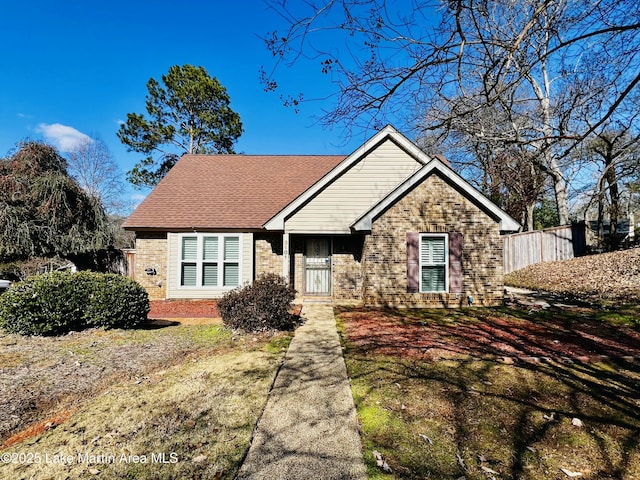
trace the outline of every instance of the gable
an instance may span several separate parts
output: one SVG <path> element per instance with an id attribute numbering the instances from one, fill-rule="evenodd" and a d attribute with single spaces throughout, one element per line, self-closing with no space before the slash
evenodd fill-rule
<path id="1" fill-rule="evenodd" d="M 398 185 L 422 167 L 422 164 L 410 156 L 389 138 L 358 160 L 348 169 L 336 178 L 292 215 L 285 220 L 285 230 L 291 233 L 300 232 L 327 233 L 350 233 L 349 226 L 356 218 L 376 204 Z"/>
<path id="2" fill-rule="evenodd" d="M 363 214 L 350 225 L 354 231 L 370 231 L 374 221 L 388 209 L 403 198 L 414 189 L 434 175 L 442 179 L 447 186 L 459 196 L 464 198 L 497 223 L 501 232 L 512 232 L 520 230 L 520 224 L 452 170 L 438 160 L 434 159 L 407 179 L 383 199 Z M 441 203 L 437 200 L 432 200 L 436 204 Z"/>
<path id="3" fill-rule="evenodd" d="M 284 230 L 287 221 L 287 229 L 293 228 L 300 232 L 319 233 L 348 233 L 350 222 L 381 199 L 384 195 L 383 190 L 388 191 L 432 159 L 415 145 L 391 126 L 386 126 L 345 159 L 324 177 L 292 202 L 265 224 L 266 230 Z M 309 222 L 314 215 L 318 215 L 316 224 L 322 227 L 310 227 Z M 337 181 L 341 188 L 333 186 Z M 295 215 L 294 223 L 289 223 Z M 313 203 L 312 207 L 304 208 Z"/>

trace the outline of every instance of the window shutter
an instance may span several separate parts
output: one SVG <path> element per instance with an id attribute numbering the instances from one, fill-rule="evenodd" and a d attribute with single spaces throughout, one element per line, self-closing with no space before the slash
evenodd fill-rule
<path id="1" fill-rule="evenodd" d="M 407 291 L 410 293 L 415 293 L 419 292 L 420 279 L 419 264 L 419 234 L 415 232 L 407 232 Z"/>
<path id="2" fill-rule="evenodd" d="M 463 293 L 463 267 L 462 263 L 463 247 L 463 235 L 459 232 L 449 232 L 449 289 L 450 293 Z"/>

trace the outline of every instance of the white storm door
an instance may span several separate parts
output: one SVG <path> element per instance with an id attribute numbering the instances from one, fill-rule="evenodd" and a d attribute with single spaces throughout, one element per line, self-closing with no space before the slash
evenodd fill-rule
<path id="1" fill-rule="evenodd" d="M 305 294 L 312 295 L 330 295 L 331 291 L 331 268 L 330 245 L 330 239 L 326 238 L 309 238 L 306 240 L 305 271 Z"/>

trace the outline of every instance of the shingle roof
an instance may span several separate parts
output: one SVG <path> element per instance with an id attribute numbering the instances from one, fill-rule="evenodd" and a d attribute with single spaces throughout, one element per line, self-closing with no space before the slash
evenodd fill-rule
<path id="1" fill-rule="evenodd" d="M 346 156 L 217 155 L 184 155 L 123 224 L 126 229 L 173 229 L 210 228 L 251 229 L 260 228 L 272 217 L 342 161 Z"/>

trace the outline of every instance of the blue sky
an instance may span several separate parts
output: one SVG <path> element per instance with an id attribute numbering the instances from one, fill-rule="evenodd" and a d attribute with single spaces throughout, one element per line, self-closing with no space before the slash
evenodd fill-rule
<path id="1" fill-rule="evenodd" d="M 282 26 L 281 18 L 261 0 L 214 1 L 62 0 L 25 1 L 4 1 L 1 6 L 0 51 L 0 157 L 5 156 L 18 142 L 27 138 L 46 140 L 63 150 L 79 135 L 99 136 L 107 145 L 123 171 L 130 169 L 141 157 L 137 154 L 128 152 L 115 136 L 119 126 L 128 113 L 145 113 L 146 82 L 152 77 L 158 79 L 173 65 L 191 64 L 204 67 L 227 88 L 233 109 L 240 114 L 245 131 L 235 150 L 242 153 L 303 154 L 336 154 L 349 153 L 362 143 L 368 133 L 356 134 L 346 142 L 339 129 L 325 130 L 315 120 L 326 109 L 332 106 L 332 99 L 303 103 L 298 113 L 283 107 L 277 94 L 265 93 L 258 79 L 260 66 L 271 68 L 274 61 L 259 37 Z M 307 98 L 325 98 L 335 90 L 315 62 L 302 62 L 287 76 L 281 70 L 278 78 L 285 94 L 304 91 Z"/>

